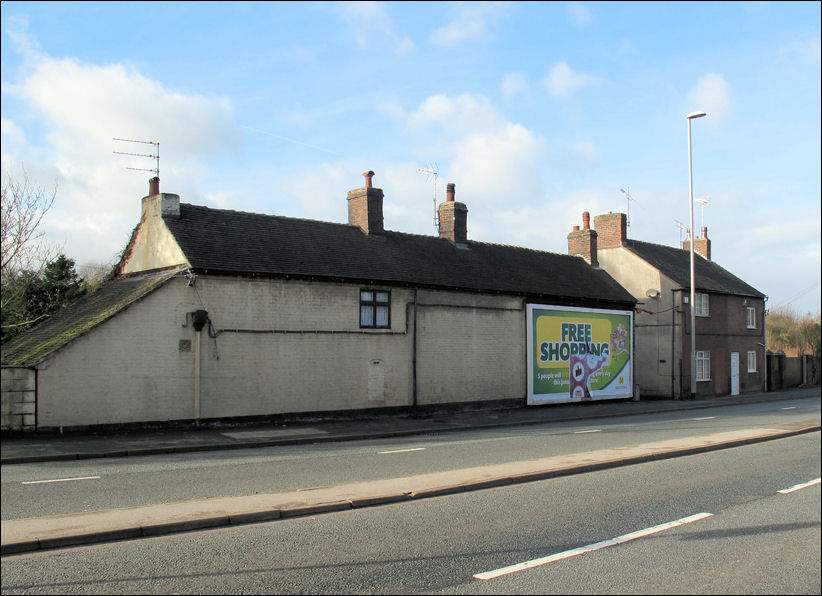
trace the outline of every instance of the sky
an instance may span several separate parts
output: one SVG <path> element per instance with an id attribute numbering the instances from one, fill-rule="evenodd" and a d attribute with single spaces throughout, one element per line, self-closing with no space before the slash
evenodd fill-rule
<path id="1" fill-rule="evenodd" d="M 47 240 L 81 265 L 115 263 L 136 225 L 156 160 L 157 145 L 114 140 L 159 141 L 160 191 L 179 194 L 183 203 L 347 224 L 347 191 L 364 186 L 363 172 L 374 170 L 374 186 L 383 189 L 385 229 L 435 236 L 434 206 L 444 199 L 446 183 L 455 183 L 457 200 L 468 205 L 468 239 L 567 254 L 567 236 L 583 214 L 627 213 L 629 238 L 678 247 L 690 222 L 689 171 L 693 173 L 694 214 L 694 228 L 707 227 L 715 262 L 768 296 L 767 309 L 787 308 L 800 315 L 820 313 L 820 111 L 820 2 L 10 2 L 2 1 L 2 176 L 24 174 L 40 188 L 57 188 L 55 201 L 42 225 Z M 708 116 L 691 121 L 690 170 L 687 114 L 704 110 Z"/>

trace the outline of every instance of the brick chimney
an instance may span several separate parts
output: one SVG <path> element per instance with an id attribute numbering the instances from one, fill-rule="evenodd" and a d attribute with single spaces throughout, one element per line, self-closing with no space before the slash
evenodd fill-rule
<path id="1" fill-rule="evenodd" d="M 572 256 L 581 256 L 590 264 L 594 267 L 598 267 L 597 253 L 598 233 L 590 228 L 590 215 L 587 211 L 583 213 L 583 228 L 581 231 L 579 226 L 574 226 L 572 232 L 567 236 L 568 244 L 568 254 Z"/>
<path id="2" fill-rule="evenodd" d="M 149 194 L 142 199 L 142 216 L 143 220 L 152 216 L 169 216 L 180 217 L 180 198 L 178 194 L 160 193 L 160 181 L 159 177 L 155 177 L 149 180 Z"/>
<path id="3" fill-rule="evenodd" d="M 358 226 L 365 234 L 384 234 L 383 213 L 383 189 L 372 188 L 372 178 L 375 174 L 372 170 L 362 174 L 365 178 L 365 186 L 348 192 L 347 200 L 348 204 L 349 224 Z"/>
<path id="4" fill-rule="evenodd" d="M 438 206 L 439 237 L 448 239 L 455 245 L 465 245 L 467 242 L 467 216 L 468 210 L 465 204 L 455 201 L 455 184 L 447 183 L 446 201 Z"/>
<path id="5" fill-rule="evenodd" d="M 599 249 L 615 248 L 622 246 L 627 239 L 627 219 L 625 214 L 621 213 L 610 213 L 605 215 L 599 215 L 595 217 L 595 228 L 598 235 L 598 245 Z"/>
<path id="6" fill-rule="evenodd" d="M 702 227 L 702 238 L 696 238 L 694 246 L 694 252 L 699 254 L 707 260 L 711 260 L 711 242 L 707 235 L 707 227 Z M 690 251 L 690 240 L 686 240 L 682 242 L 682 248 L 685 250 Z"/>

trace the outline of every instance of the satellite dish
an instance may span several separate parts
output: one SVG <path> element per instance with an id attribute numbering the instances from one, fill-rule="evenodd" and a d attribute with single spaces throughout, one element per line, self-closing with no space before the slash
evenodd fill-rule
<path id="1" fill-rule="evenodd" d="M 646 296 L 649 298 L 654 299 L 658 298 L 660 295 L 660 291 L 652 288 L 653 289 L 648 289 L 646 292 Z"/>

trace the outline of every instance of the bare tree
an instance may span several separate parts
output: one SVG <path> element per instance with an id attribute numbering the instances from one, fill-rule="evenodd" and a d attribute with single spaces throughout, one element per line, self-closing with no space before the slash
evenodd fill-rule
<path id="1" fill-rule="evenodd" d="M 43 219 L 55 200 L 57 189 L 57 185 L 49 192 L 31 182 L 25 171 L 17 178 L 10 167 L 2 178 L 2 210 L 0 214 L 0 263 L 2 267 L 0 274 L 0 306 L 4 311 L 26 291 L 26 285 L 20 281 L 32 276 L 23 276 L 24 272 L 39 274 L 48 262 L 59 252 L 41 242 L 44 233 L 41 227 Z"/>

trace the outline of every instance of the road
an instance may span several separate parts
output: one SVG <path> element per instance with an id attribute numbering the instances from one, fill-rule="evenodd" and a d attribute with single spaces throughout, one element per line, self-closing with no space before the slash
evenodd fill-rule
<path id="1" fill-rule="evenodd" d="M 497 464 L 544 457 L 624 447 L 628 445 L 732 431 L 743 428 L 764 428 L 808 419 L 819 420 L 819 397 L 646 415 L 405 438 L 313 445 L 302 445 L 231 451 L 27 464 L 4 467 L 2 477 L 2 520 L 7 520 L 200 499 L 292 491 L 308 491 L 353 481 L 368 481 Z"/>
<path id="2" fill-rule="evenodd" d="M 744 594 L 820 593 L 820 484 L 798 487 L 820 476 L 820 438 L 818 432 L 746 446 L 542 481 L 399 504 L 201 532 L 4 557 L 1 564 L 3 594 L 89 593 L 370 593 L 490 594 L 683 593 Z M 515 564 L 540 559 L 584 547 L 591 551 L 489 579 L 478 578 Z M 604 542 L 677 520 L 691 521 L 610 547 Z"/>

